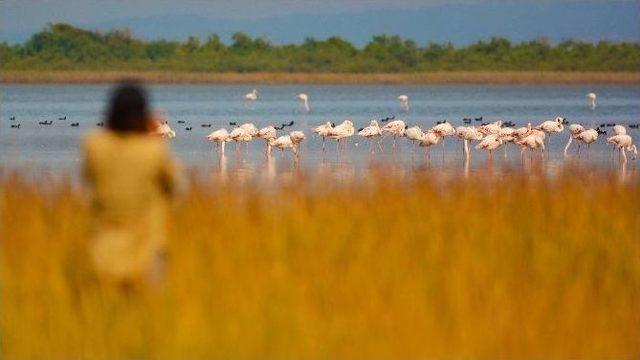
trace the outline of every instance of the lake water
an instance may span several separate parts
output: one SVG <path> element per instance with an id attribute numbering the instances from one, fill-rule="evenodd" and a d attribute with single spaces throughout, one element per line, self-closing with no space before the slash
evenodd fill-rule
<path id="1" fill-rule="evenodd" d="M 640 124 L 640 87 L 634 86 L 326 86 L 309 85 L 278 86 L 159 85 L 150 87 L 154 108 L 165 112 L 178 137 L 169 140 L 175 153 L 187 167 L 200 173 L 217 175 L 229 173 L 249 177 L 266 173 L 275 176 L 302 169 L 311 174 L 325 171 L 342 180 L 367 175 L 372 167 L 378 169 L 387 167 L 392 171 L 402 173 L 435 169 L 455 176 L 462 171 L 469 176 L 483 172 L 520 171 L 535 162 L 547 173 L 554 173 L 569 163 L 584 167 L 618 171 L 620 165 L 602 135 L 592 147 L 590 155 L 563 157 L 562 150 L 568 139 L 568 132 L 551 137 L 548 154 L 542 159 L 520 159 L 518 148 L 509 144 L 506 159 L 501 149 L 490 162 L 484 151 L 473 150 L 471 162 L 464 167 L 460 141 L 453 138 L 446 139 L 444 159 L 439 146 L 432 148 L 429 160 L 420 149 L 414 153 L 405 138 L 396 152 L 391 152 L 391 138 L 383 140 L 384 152 L 371 157 L 365 140 L 355 138 L 349 142 L 344 156 L 336 157 L 335 142 L 328 142 L 326 154 L 321 151 L 322 142 L 311 134 L 310 127 L 330 120 L 337 123 L 347 118 L 352 120 L 357 128 L 366 126 L 369 119 L 396 115 L 410 126 L 417 125 L 424 129 L 433 126 L 439 120 L 448 119 L 454 126 L 463 125 L 462 118 L 483 116 L 485 121 L 500 119 L 524 126 L 528 122 L 536 124 L 559 115 L 588 127 L 603 123 Z M 102 119 L 110 87 L 106 85 L 2 85 L 0 103 L 0 171 L 5 174 L 17 171 L 28 174 L 69 174 L 76 178 L 81 161 L 78 146 L 84 133 L 98 129 L 95 124 Z M 213 146 L 204 137 L 215 128 L 229 127 L 230 120 L 239 123 L 252 122 L 259 127 L 295 121 L 294 130 L 303 130 L 307 135 L 300 162 L 294 164 L 289 153 L 282 155 L 276 150 L 272 161 L 267 162 L 263 156 L 264 142 L 258 138 L 250 143 L 248 152 L 235 153 L 233 143 L 228 144 L 226 157 L 222 162 L 214 155 Z M 307 114 L 301 111 L 295 96 L 299 91 L 309 94 L 311 111 Z M 409 113 L 401 113 L 396 98 L 400 94 L 408 94 L 411 107 Z M 259 92 L 259 100 L 251 104 L 242 102 L 243 95 L 256 87 Z M 585 94 L 592 91 L 598 93 L 598 107 L 593 111 L 587 105 Z M 629 161 L 624 170 L 637 175 L 637 161 Z M 640 131 L 629 129 L 635 141 L 640 140 Z M 52 126 L 37 125 L 43 120 L 53 120 Z M 10 124 L 22 124 L 19 129 L 11 128 Z M 78 122 L 80 127 L 70 127 L 71 122 Z M 203 128 L 201 124 L 212 124 L 212 128 Z M 66 115 L 66 121 L 57 119 Z M 192 131 L 184 130 L 191 125 Z M 179 119 L 187 124 L 178 124 Z"/>

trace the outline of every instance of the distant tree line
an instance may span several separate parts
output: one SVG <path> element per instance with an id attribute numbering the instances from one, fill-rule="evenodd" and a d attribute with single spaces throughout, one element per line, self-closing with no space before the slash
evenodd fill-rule
<path id="1" fill-rule="evenodd" d="M 493 38 L 488 41 L 479 41 L 466 47 L 456 47 L 449 43 L 430 43 L 421 47 L 415 41 L 397 36 L 377 35 L 361 49 L 338 37 L 331 37 L 325 40 L 307 38 L 300 44 L 275 45 L 263 37 L 253 37 L 241 32 L 233 34 L 231 44 L 224 44 L 215 33 L 203 40 L 191 36 L 185 42 L 164 40 L 146 41 L 135 37 L 127 30 L 113 30 L 106 33 L 86 30 L 66 24 L 52 24 L 23 43 L 14 45 L 0 42 L 0 67 L 4 70 L 92 70 L 166 70 L 189 71 L 240 72 L 350 72 L 364 73 L 387 72 L 412 72 L 442 70 L 541 70 L 574 71 L 640 71 L 640 43 L 602 41 L 597 43 L 581 42 L 569 40 L 552 45 L 543 38 L 533 41 L 513 43 L 503 38 Z"/>

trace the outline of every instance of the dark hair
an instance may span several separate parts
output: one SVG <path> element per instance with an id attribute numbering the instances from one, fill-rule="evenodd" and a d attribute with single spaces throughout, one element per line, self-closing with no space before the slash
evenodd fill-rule
<path id="1" fill-rule="evenodd" d="M 110 98 L 106 122 L 106 127 L 114 131 L 123 132 L 146 132 L 148 129 L 148 123 L 150 119 L 150 114 L 147 97 L 147 93 L 143 86 L 139 82 L 128 80 L 118 84 L 112 92 Z"/>

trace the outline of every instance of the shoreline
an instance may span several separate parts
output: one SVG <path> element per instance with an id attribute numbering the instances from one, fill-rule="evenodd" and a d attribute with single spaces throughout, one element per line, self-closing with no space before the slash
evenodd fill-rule
<path id="1" fill-rule="evenodd" d="M 353 85 L 555 85 L 609 84 L 616 85 L 640 85 L 640 72 L 564 72 L 542 71 L 446 71 L 411 73 L 270 73 L 263 72 L 245 73 L 179 72 L 175 71 L 136 71 L 132 70 L 112 71 L 90 71 L 86 70 L 70 71 L 26 71 L 10 70 L 0 72 L 0 84 L 79 84 L 112 83 L 124 78 L 135 78 L 149 83 L 160 84 L 222 84 L 226 85 L 255 84 L 283 84 Z"/>

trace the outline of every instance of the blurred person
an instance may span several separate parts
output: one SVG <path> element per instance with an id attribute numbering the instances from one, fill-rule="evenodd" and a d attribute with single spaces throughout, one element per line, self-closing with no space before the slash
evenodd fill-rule
<path id="1" fill-rule="evenodd" d="M 163 120 L 156 114 L 152 114 L 149 108 L 146 90 L 137 82 L 128 81 L 121 83 L 112 91 L 107 110 L 106 129 L 87 135 L 83 143 L 83 170 L 86 181 L 92 192 L 93 235 L 89 251 L 94 267 L 102 281 L 114 283 L 126 288 L 139 284 L 160 281 L 162 277 L 166 247 L 166 226 L 168 206 L 175 194 L 181 177 L 178 164 L 164 141 L 156 135 L 157 127 Z"/>

